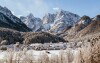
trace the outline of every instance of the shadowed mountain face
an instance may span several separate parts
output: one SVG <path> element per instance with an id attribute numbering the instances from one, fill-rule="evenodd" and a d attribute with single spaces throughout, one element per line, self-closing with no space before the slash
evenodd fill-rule
<path id="1" fill-rule="evenodd" d="M 2 13 L 0 13 L 0 27 L 8 28 L 15 29 L 16 30 L 25 32 L 26 31 L 30 31 L 30 30 L 25 24 L 21 23 L 16 23 L 14 22 Z"/>
<path id="2" fill-rule="evenodd" d="M 75 26 L 75 31 L 77 31 L 77 32 L 83 29 L 87 26 L 92 22 L 91 18 L 87 16 L 82 16 L 84 17 L 81 17 L 79 21 Z"/>
<path id="3" fill-rule="evenodd" d="M 20 31 L 26 32 L 27 31 L 31 31 L 31 29 L 30 29 L 18 18 L 12 14 L 10 10 L 9 10 L 5 7 L 1 7 L 0 5 L 0 27 L 9 28 L 14 29 Z"/>
<path id="4" fill-rule="evenodd" d="M 100 15 L 97 15 L 97 16 L 93 18 L 93 20 L 100 21 Z"/>
<path id="5" fill-rule="evenodd" d="M 82 30 L 78 33 L 81 34 L 82 34 L 82 35 L 94 33 L 100 32 L 100 15 L 98 15 L 95 17 L 94 18 L 90 24 Z"/>

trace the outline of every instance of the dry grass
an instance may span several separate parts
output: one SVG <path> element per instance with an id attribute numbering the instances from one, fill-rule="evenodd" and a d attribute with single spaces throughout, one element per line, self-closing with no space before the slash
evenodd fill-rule
<path id="1" fill-rule="evenodd" d="M 82 46 L 82 48 L 79 48 L 76 55 L 75 54 L 74 61 L 72 62 L 77 63 L 100 63 L 100 40 L 95 41 L 97 40 L 93 40 L 93 41 L 89 43 L 90 42 L 85 43 L 88 45 Z"/>
<path id="2" fill-rule="evenodd" d="M 8 50 L 7 55 L 4 61 L 1 62 L 4 63 L 66 63 L 67 62 L 68 63 L 73 61 L 69 59 L 73 58 L 71 56 L 70 58 L 70 54 L 69 56 L 70 52 L 66 53 L 64 53 L 64 51 L 59 52 L 59 55 L 55 55 L 55 54 L 50 56 L 49 57 L 47 53 L 41 53 L 37 59 L 33 56 L 32 57 L 32 53 L 28 54 L 27 55 L 26 51 L 15 52 L 13 51 L 9 51 Z M 65 56 L 65 54 L 66 54 L 66 55 Z M 68 56 L 68 57 L 67 58 L 67 56 Z"/>
<path id="3" fill-rule="evenodd" d="M 50 56 L 49 57 L 47 53 L 39 53 L 41 54 L 37 57 L 39 58 L 37 58 L 32 54 L 34 51 L 29 54 L 28 55 L 27 50 L 16 52 L 12 51 L 8 51 L 7 54 L 6 59 L 1 61 L 0 63 L 100 63 L 100 42 L 99 37 L 97 38 L 92 39 L 92 41 L 90 42 L 84 42 L 82 47 L 81 45 L 81 47 L 74 50 L 73 50 L 70 48 L 66 49 L 66 51 L 62 50 L 58 53 L 60 54 L 58 55 L 53 54 Z"/>

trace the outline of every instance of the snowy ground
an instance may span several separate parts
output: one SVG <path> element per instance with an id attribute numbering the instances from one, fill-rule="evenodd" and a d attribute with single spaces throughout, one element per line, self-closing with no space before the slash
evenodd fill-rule
<path id="1" fill-rule="evenodd" d="M 14 47 L 10 45 L 11 46 L 6 46 L 9 48 L 11 48 L 11 52 L 10 50 L 9 52 L 10 49 L 7 50 L 9 51 L 1 51 L 0 52 L 0 61 L 5 60 L 11 60 L 8 58 L 10 58 L 15 61 L 16 60 L 23 61 L 27 59 L 34 61 L 38 61 L 39 59 L 39 62 L 42 58 L 44 61 L 44 58 L 49 58 L 49 59 L 53 58 L 57 60 L 58 58 L 59 60 L 62 54 L 63 58 L 66 58 L 64 59 L 65 63 L 67 58 L 68 60 L 68 56 L 70 58 L 74 58 L 73 60 L 74 62 L 75 57 L 76 57 L 78 52 L 80 52 L 77 50 L 79 49 L 74 47 L 75 43 L 69 43 L 71 44 L 66 44 L 66 48 L 67 49 L 62 50 L 64 49 L 58 50 L 34 50 L 30 48 L 28 51 L 26 47 L 25 50 L 20 50 L 18 49 L 17 51 L 16 47 L 14 51 L 13 49 Z M 59 46 L 60 47 L 62 48 L 65 47 L 65 45 L 64 47 L 65 43 L 63 46 L 62 42 Z M 79 42 L 77 45 L 78 46 L 80 46 Z M 54 46 L 56 46 L 55 43 Z M 73 63 L 73 62 L 69 62 L 72 63 Z M 58 47 L 58 43 L 57 46 Z M 3 61 L 2 63 L 4 63 Z M 52 46 L 53 48 L 53 45 Z"/>
<path id="2" fill-rule="evenodd" d="M 46 53 L 46 50 L 40 51 L 32 50 L 27 51 L 28 54 L 30 54 L 31 52 L 34 57 L 38 57 L 40 54 L 44 54 L 45 52 L 48 56 L 55 55 L 59 55 L 60 51 L 61 50 L 53 50 L 47 51 L 50 53 Z M 7 53 L 6 51 L 0 51 L 0 60 L 5 59 L 7 56 L 6 57 Z M 17 53 L 19 52 L 15 52 L 15 54 Z"/>
<path id="3" fill-rule="evenodd" d="M 66 53 L 68 52 L 65 50 L 48 50 L 46 53 L 46 50 L 40 51 L 33 50 L 29 50 L 28 52 L 27 50 L 27 54 L 30 54 L 31 53 L 33 57 L 38 58 L 40 56 L 38 55 L 45 54 L 46 54 L 50 57 L 52 56 L 50 55 L 59 55 L 62 51 L 64 55 Z M 7 58 L 7 56 L 8 52 L 4 51 L 0 51 L 0 60 Z M 20 52 L 14 52 L 14 56 L 15 55 Z M 73 53 L 75 53 L 75 50 L 70 51 Z M 47 52 L 48 52 L 49 53 L 47 53 Z"/>

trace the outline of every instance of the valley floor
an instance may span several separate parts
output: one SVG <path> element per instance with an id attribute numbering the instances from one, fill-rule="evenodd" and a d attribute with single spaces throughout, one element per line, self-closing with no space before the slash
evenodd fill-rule
<path id="1" fill-rule="evenodd" d="M 68 47 L 64 50 L 29 50 L 25 49 L 21 51 L 17 51 L 11 50 L 10 49 L 6 51 L 0 51 L 0 63 L 100 63 L 100 40 L 98 38 L 94 38 L 91 42 L 86 42 L 82 43 L 82 45 L 78 47 Z M 77 45 L 79 44 L 78 42 Z"/>
<path id="2" fill-rule="evenodd" d="M 25 48 L 21 49 L 20 48 L 22 47 L 18 46 L 18 42 L 16 45 L 15 43 L 16 47 L 13 47 L 14 45 L 5 45 L 9 48 L 8 49 L 4 51 L 5 50 L 1 50 L 0 53 L 0 63 L 100 63 L 100 36 L 98 35 L 94 35 L 94 37 L 89 40 L 85 39 L 83 42 L 79 41 L 80 42 L 76 42 L 60 43 L 62 42 L 58 43 L 52 43 L 40 44 L 42 43 L 31 44 L 27 46 L 27 45 L 23 47 Z M 21 46 L 23 45 L 21 44 L 20 44 Z"/>

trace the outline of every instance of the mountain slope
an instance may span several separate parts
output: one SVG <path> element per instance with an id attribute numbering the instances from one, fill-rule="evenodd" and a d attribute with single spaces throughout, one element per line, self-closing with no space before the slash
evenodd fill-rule
<path id="1" fill-rule="evenodd" d="M 42 22 L 40 18 L 36 18 L 33 16 L 34 15 L 30 13 L 29 15 L 25 17 L 21 16 L 20 18 L 27 26 L 28 27 L 31 29 L 33 29 L 31 30 L 36 32 L 41 30 L 42 28 Z"/>
<path id="2" fill-rule="evenodd" d="M 34 31 L 38 31 L 36 30 L 43 31 L 48 31 L 56 33 L 61 33 L 63 29 L 64 30 L 66 28 L 68 28 L 72 26 L 78 21 L 80 17 L 76 14 L 66 11 L 62 10 L 57 11 L 56 13 L 52 14 L 49 13 L 44 16 L 43 19 L 36 18 L 31 14 L 25 17 L 21 17 L 20 19 L 30 28 Z"/>
<path id="3" fill-rule="evenodd" d="M 78 35 L 83 36 L 84 35 L 94 33 L 92 34 L 100 32 L 100 15 L 97 15 L 93 20 L 91 23 L 92 24 L 90 24 L 85 28 L 78 33 Z"/>
<path id="4" fill-rule="evenodd" d="M 51 32 L 52 31 L 60 33 L 65 29 L 70 27 L 71 26 L 72 26 L 78 21 L 80 17 L 76 14 L 66 11 L 62 10 L 61 10 L 57 12 L 56 12 L 55 16 L 56 15 L 54 22 L 54 24 L 51 28 Z"/>
<path id="5" fill-rule="evenodd" d="M 75 41 L 75 40 L 85 40 L 85 39 L 89 39 L 94 36 L 93 35 L 95 36 L 96 35 L 100 34 L 100 15 L 97 15 L 97 16 L 91 19 L 88 17 L 85 16 L 85 18 L 83 17 L 80 19 L 80 21 L 77 23 L 77 26 L 72 27 L 71 29 L 67 30 L 67 31 L 63 32 L 63 34 L 61 34 L 60 36 L 63 36 L 65 40 L 66 39 L 66 40 Z M 82 24 L 80 27 L 80 24 Z M 84 22 L 86 23 L 84 24 Z M 82 20 L 82 21 L 81 20 Z M 83 23 L 83 24 L 82 23 Z M 78 24 L 79 24 L 79 25 Z"/>
<path id="6" fill-rule="evenodd" d="M 6 28 L 4 28 L 0 27 L 0 44 L 3 40 L 7 40 L 7 43 L 5 44 L 16 44 L 14 43 L 18 42 L 22 43 L 23 39 L 21 36 L 20 32 L 12 29 Z"/>
<path id="7" fill-rule="evenodd" d="M 50 32 L 61 33 L 63 30 L 72 26 L 78 21 L 80 17 L 77 15 L 73 13 L 67 11 L 61 10 L 60 10 L 55 13 L 54 14 L 50 14 L 50 13 L 43 17 L 46 19 L 43 19 L 43 23 L 46 22 L 48 23 L 44 24 L 45 26 L 46 24 L 46 28 L 48 25 L 48 29 Z M 44 28 L 45 28 L 45 27 L 44 26 Z"/>
<path id="8" fill-rule="evenodd" d="M 75 25 L 75 29 L 77 32 L 83 29 L 87 26 L 92 22 L 91 18 L 87 16 L 84 16 L 80 18 L 79 22 Z"/>
<path id="9" fill-rule="evenodd" d="M 46 31 L 50 30 L 54 23 L 55 15 L 56 14 L 51 14 L 49 13 L 45 15 L 42 20 L 43 21 L 43 25 L 44 31 Z"/>
<path id="10" fill-rule="evenodd" d="M 30 29 L 18 18 L 12 14 L 10 10 L 9 10 L 5 7 L 1 7 L 0 5 L 0 26 L 2 27 L 14 29 L 20 31 L 25 31 L 23 32 L 27 31 L 31 31 L 31 29 Z"/>

